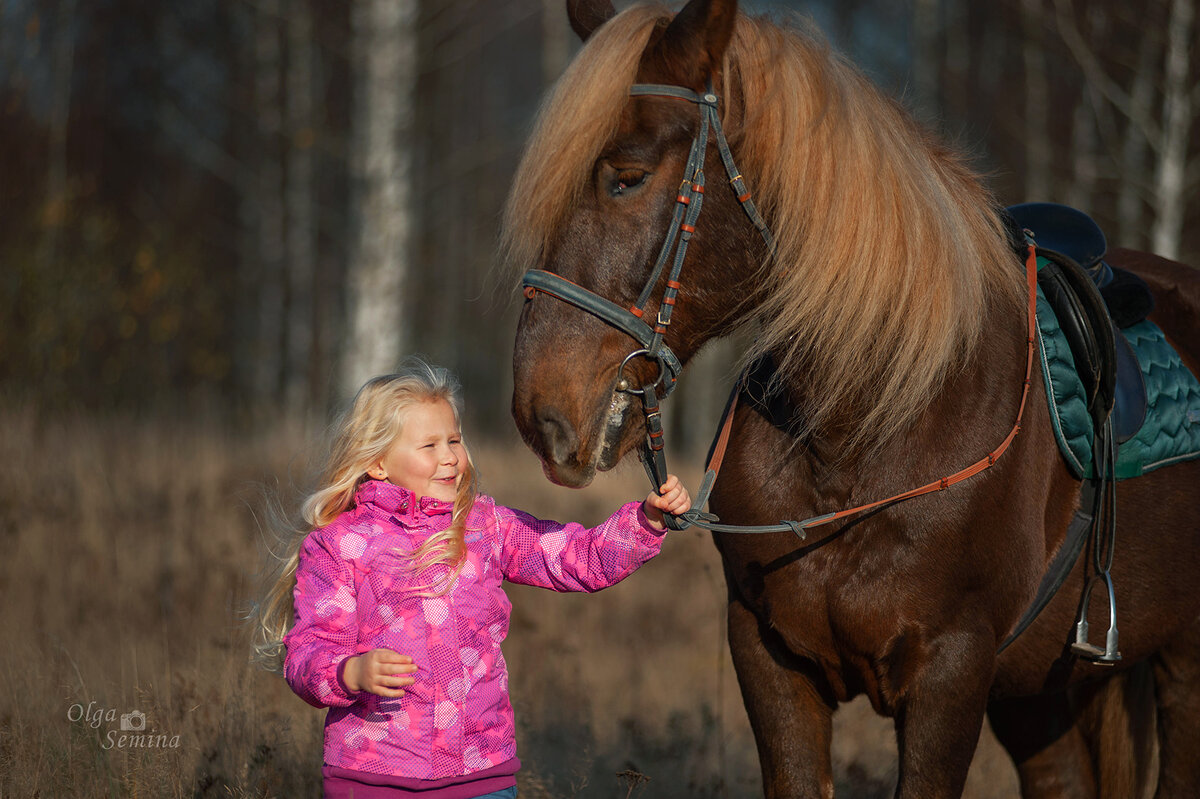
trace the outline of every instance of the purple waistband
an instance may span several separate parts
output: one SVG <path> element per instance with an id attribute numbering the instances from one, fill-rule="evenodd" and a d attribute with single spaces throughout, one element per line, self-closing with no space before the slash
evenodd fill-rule
<path id="1" fill-rule="evenodd" d="M 425 780 L 378 774 L 326 765 L 322 769 L 324 799 L 398 799 L 402 797 L 415 797 L 421 799 L 471 799 L 516 785 L 515 775 L 520 766 L 520 760 L 515 757 L 496 766 L 469 774 L 434 780 Z"/>

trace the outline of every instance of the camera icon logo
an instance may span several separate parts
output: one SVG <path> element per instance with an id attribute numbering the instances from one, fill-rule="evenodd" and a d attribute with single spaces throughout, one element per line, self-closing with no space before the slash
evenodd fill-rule
<path id="1" fill-rule="evenodd" d="M 120 716 L 120 730 L 125 731 L 140 732 L 145 730 L 146 718 L 145 714 L 138 710 L 135 710 L 131 712 Z"/>

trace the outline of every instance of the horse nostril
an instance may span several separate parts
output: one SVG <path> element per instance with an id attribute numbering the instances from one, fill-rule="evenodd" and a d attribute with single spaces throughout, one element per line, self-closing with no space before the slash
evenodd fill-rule
<path id="1" fill-rule="evenodd" d="M 564 463 L 574 455 L 578 447 L 578 439 L 575 429 L 560 411 L 552 406 L 545 406 L 536 410 L 535 417 L 536 424 L 547 453 L 554 462 Z"/>

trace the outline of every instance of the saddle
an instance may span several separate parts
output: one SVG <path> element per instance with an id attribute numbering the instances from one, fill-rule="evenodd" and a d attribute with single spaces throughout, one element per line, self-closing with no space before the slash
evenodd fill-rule
<path id="1" fill-rule="evenodd" d="M 1090 420 L 1090 476 L 1081 467 L 1076 475 L 1083 480 L 1079 507 L 1069 525 L 1065 539 L 1038 588 L 1034 600 L 1000 648 L 1005 649 L 1048 604 L 1071 571 L 1087 540 L 1093 553 L 1069 653 L 1104 666 L 1119 662 L 1115 599 L 1110 572 L 1115 532 L 1115 470 L 1117 445 L 1136 435 L 1146 416 L 1147 394 L 1137 358 L 1119 327 L 1141 322 L 1153 307 L 1149 287 L 1130 273 L 1124 273 L 1118 286 L 1128 286 L 1120 294 L 1140 294 L 1136 300 L 1120 302 L 1125 318 L 1116 322 L 1102 291 L 1116 283 L 1116 271 L 1102 260 L 1108 246 L 1100 227 L 1082 211 L 1052 203 L 1027 203 L 1006 209 L 1014 249 L 1019 252 L 1033 242 L 1038 256 L 1039 309 L 1044 302 L 1052 310 L 1053 322 L 1067 343 L 1083 402 Z M 1103 647 L 1089 641 L 1088 614 L 1092 589 L 1098 582 L 1106 589 L 1110 624 Z M 1044 319 L 1039 312 L 1039 332 L 1047 393 L 1058 436 L 1056 393 L 1047 363 Z"/>
<path id="2" fill-rule="evenodd" d="M 1146 283 L 1129 271 L 1112 268 L 1102 259 L 1108 247 L 1102 230 L 1086 213 L 1070 207 L 1052 203 L 1026 203 L 1006 209 L 1022 249 L 1025 235 L 1031 236 L 1044 263 L 1038 273 L 1039 286 L 1067 340 L 1086 398 L 1087 409 L 1097 430 L 1111 417 L 1113 435 L 1118 445 L 1132 438 L 1142 426 L 1147 410 L 1147 394 L 1138 361 L 1127 339 L 1119 331 L 1143 321 L 1153 308 L 1153 298 Z"/>
<path id="3" fill-rule="evenodd" d="M 1191 419 L 1200 405 L 1200 381 L 1192 374 L 1160 328 L 1145 317 L 1153 303 L 1145 283 L 1131 273 L 1108 267 L 1101 259 L 1087 265 L 1086 260 L 1102 250 L 1102 234 L 1085 214 L 1053 205 L 1057 219 L 1075 223 L 1076 237 L 1070 238 L 1036 218 L 1029 221 L 1047 232 L 1038 234 L 1038 241 L 1051 240 L 1066 256 L 1054 250 L 1039 250 L 1039 281 L 1037 305 L 1038 352 L 1054 434 L 1067 467 L 1078 480 L 1091 480 L 1102 474 L 1119 481 L 1137 477 L 1161 467 L 1200 456 L 1200 427 Z M 1116 451 L 1104 470 L 1096 470 L 1096 445 L 1104 423 L 1103 409 L 1110 404 L 1108 390 L 1112 383 L 1110 423 Z M 1109 378 L 1101 340 L 1092 330 L 1105 331 L 1103 312 L 1107 312 L 1114 339 L 1115 375 Z M 1098 290 L 1105 306 L 1099 310 L 1091 287 L 1080 281 L 1080 271 L 1110 281 Z M 1084 258 L 1085 265 L 1076 270 L 1075 257 Z M 1082 286 L 1084 295 L 1071 294 L 1074 286 Z"/>

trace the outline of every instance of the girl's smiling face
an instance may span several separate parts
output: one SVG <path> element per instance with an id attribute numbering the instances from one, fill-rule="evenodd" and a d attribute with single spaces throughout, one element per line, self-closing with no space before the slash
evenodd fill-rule
<path id="1" fill-rule="evenodd" d="M 467 463 L 466 454 L 458 424 L 452 407 L 442 399 L 430 402 L 419 402 L 408 410 L 400 434 L 378 463 L 367 471 L 371 477 L 384 480 L 412 491 L 418 499 L 425 496 L 447 502 L 453 502 Z"/>

